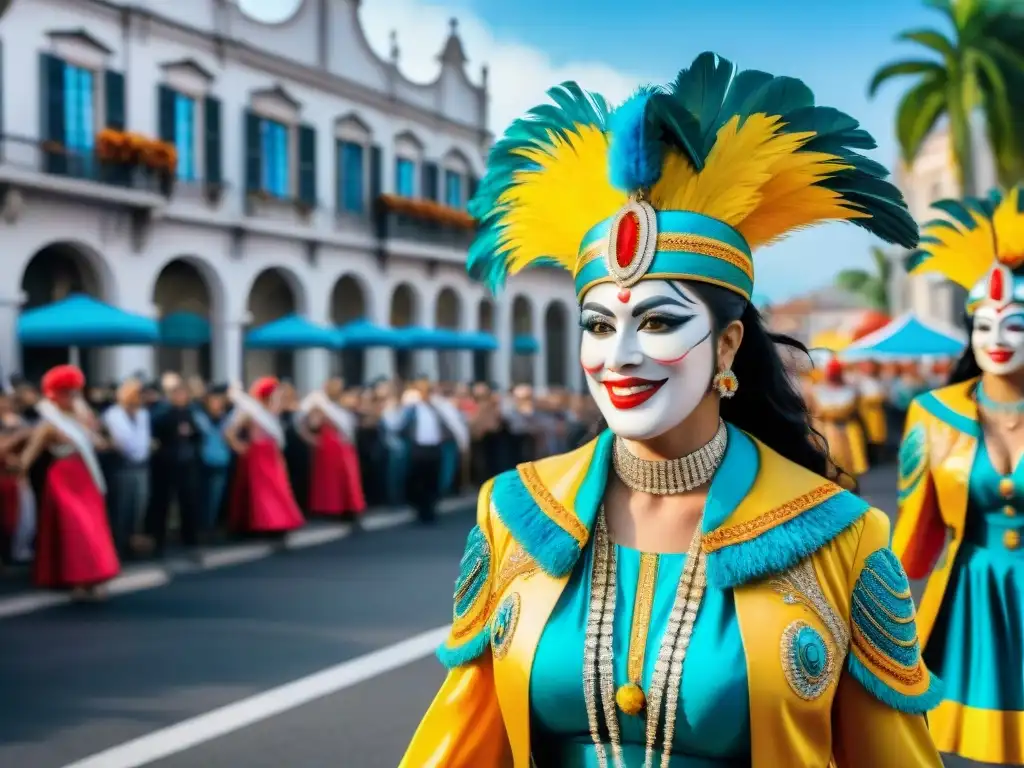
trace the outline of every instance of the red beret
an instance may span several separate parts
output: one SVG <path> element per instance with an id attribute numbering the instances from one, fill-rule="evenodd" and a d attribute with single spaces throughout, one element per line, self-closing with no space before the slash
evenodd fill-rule
<path id="1" fill-rule="evenodd" d="M 266 376 L 258 379 L 250 386 L 249 395 L 258 400 L 264 400 L 272 396 L 279 386 L 279 382 L 277 378 L 270 376 Z"/>
<path id="2" fill-rule="evenodd" d="M 58 394 L 84 389 L 86 383 L 84 375 L 78 367 L 73 365 L 59 365 L 49 370 L 44 376 L 41 383 L 44 396 L 50 398 Z"/>
<path id="3" fill-rule="evenodd" d="M 827 363 L 825 367 L 825 376 L 831 380 L 835 380 L 841 377 L 844 368 L 838 358 L 832 357 Z"/>

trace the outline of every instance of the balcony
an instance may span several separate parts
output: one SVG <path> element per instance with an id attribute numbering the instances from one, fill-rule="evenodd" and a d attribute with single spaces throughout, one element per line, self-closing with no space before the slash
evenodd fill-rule
<path id="1" fill-rule="evenodd" d="M 100 160 L 94 152 L 81 152 L 49 142 L 20 136 L 0 135 L 0 184 L 6 185 L 90 201 L 101 200 L 140 209 L 153 209 L 163 206 L 173 189 L 173 182 L 159 174 L 144 168 L 107 163 Z"/>
<path id="2" fill-rule="evenodd" d="M 403 198 L 392 195 L 382 195 L 377 202 L 378 233 L 383 248 L 387 253 L 452 262 L 464 262 L 467 250 L 475 234 L 475 223 L 467 213 L 432 201 Z"/>

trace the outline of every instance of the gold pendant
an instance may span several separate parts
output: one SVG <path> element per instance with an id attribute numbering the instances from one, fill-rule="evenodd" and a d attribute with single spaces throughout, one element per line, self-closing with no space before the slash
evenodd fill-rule
<path id="1" fill-rule="evenodd" d="M 619 707 L 625 714 L 633 716 L 639 715 L 644 709 L 646 705 L 646 698 L 644 693 L 640 686 L 634 683 L 628 683 L 619 687 L 615 696 L 616 702 Z"/>

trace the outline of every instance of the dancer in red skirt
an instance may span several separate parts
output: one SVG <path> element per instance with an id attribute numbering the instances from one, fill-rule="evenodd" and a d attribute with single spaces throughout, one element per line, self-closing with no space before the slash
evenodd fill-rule
<path id="1" fill-rule="evenodd" d="M 339 380 L 332 380 L 320 391 L 311 392 L 300 405 L 300 418 L 298 422 L 300 434 L 313 447 L 310 477 L 309 508 L 313 514 L 337 517 L 347 520 L 355 519 L 365 511 L 366 503 L 361 479 L 359 459 L 354 442 L 357 423 L 356 416 L 339 404 L 342 386 Z"/>
<path id="2" fill-rule="evenodd" d="M 225 432 L 227 442 L 238 456 L 232 485 L 228 524 L 235 530 L 248 533 L 282 533 L 301 527 L 305 521 L 295 499 L 288 477 L 283 452 L 285 437 L 278 414 L 278 404 L 275 397 L 279 384 L 276 378 L 264 377 L 254 383 L 247 394 L 236 389 L 229 393 L 235 408 Z"/>
<path id="3" fill-rule="evenodd" d="M 24 476 L 45 451 L 49 453 L 52 461 L 46 471 L 39 513 L 35 579 L 39 586 L 54 588 L 72 588 L 76 597 L 100 597 L 103 593 L 100 585 L 118 574 L 120 567 L 108 522 L 105 500 L 106 487 L 95 450 L 101 443 L 100 438 L 82 422 L 79 400 L 86 381 L 82 373 L 76 366 L 62 365 L 50 370 L 42 379 L 43 400 L 36 405 L 41 421 L 33 432 L 20 460 L 20 467 Z"/>

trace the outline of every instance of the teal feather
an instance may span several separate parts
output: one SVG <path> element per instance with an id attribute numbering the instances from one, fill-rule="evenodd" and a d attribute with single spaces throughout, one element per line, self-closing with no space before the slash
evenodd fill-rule
<path id="1" fill-rule="evenodd" d="M 651 121 L 650 105 L 658 90 L 652 87 L 643 87 L 610 114 L 608 124 L 610 135 L 610 143 L 608 156 L 610 181 L 616 187 L 630 194 L 635 192 L 653 187 L 661 176 L 664 153 L 664 147 L 657 126 Z"/>
<path id="2" fill-rule="evenodd" d="M 733 63 L 710 52 L 704 52 L 699 55 L 689 67 L 680 71 L 671 89 L 674 99 L 697 123 L 698 134 L 692 155 L 696 169 L 701 169 L 708 154 L 713 146 L 720 123 L 723 104 L 736 70 Z"/>
<path id="3" fill-rule="evenodd" d="M 657 93 L 649 101 L 648 113 L 652 128 L 662 146 L 674 148 L 686 156 L 698 171 L 704 167 L 704 157 L 701 150 L 700 124 L 696 117 L 673 97 L 665 93 Z"/>
<path id="4" fill-rule="evenodd" d="M 903 259 L 903 264 L 905 271 L 910 272 L 917 268 L 931 257 L 927 252 L 918 250 L 911 253 Z"/>
<path id="5" fill-rule="evenodd" d="M 968 230 L 974 230 L 977 226 L 976 222 L 970 211 L 970 209 L 963 201 L 947 199 L 934 202 L 931 206 L 945 213 L 959 223 Z"/>

